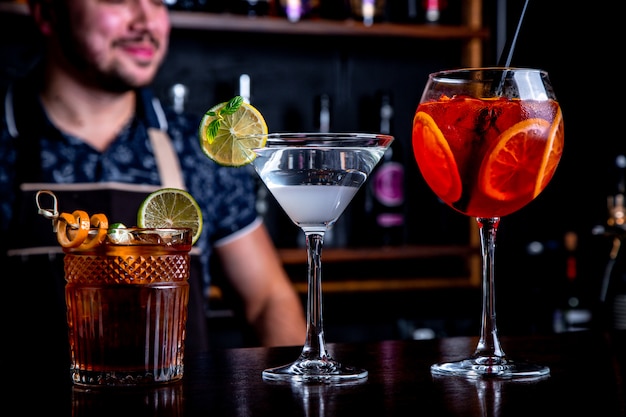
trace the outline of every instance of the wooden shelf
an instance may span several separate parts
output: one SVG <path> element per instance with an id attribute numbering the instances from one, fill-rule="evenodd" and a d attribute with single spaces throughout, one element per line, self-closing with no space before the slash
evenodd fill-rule
<path id="1" fill-rule="evenodd" d="M 342 262 L 351 262 L 363 260 L 372 261 L 389 261 L 407 259 L 445 257 L 455 256 L 468 257 L 477 254 L 477 249 L 473 247 L 464 245 L 449 245 L 431 246 L 408 245 L 404 246 L 381 247 L 361 248 L 324 248 L 323 255 L 323 259 L 324 263 Z M 305 248 L 282 248 L 277 250 L 284 265 L 303 264 L 307 262 L 307 256 Z"/>
<path id="2" fill-rule="evenodd" d="M 236 33 L 283 34 L 293 36 L 315 36 L 338 37 L 427 39 L 435 41 L 456 39 L 465 42 L 461 59 L 465 66 L 479 66 L 482 60 L 482 43 L 490 37 L 489 30 L 482 25 L 482 0 L 465 0 L 464 24 L 459 26 L 416 24 L 400 24 L 384 22 L 366 26 L 362 23 L 351 19 L 340 21 L 318 19 L 302 20 L 298 22 L 289 22 L 286 18 L 269 16 L 257 17 L 242 16 L 226 13 L 215 13 L 171 11 L 170 16 L 173 29 L 180 30 L 191 30 Z M 0 2 L 0 12 L 5 12 L 25 15 L 29 12 L 25 3 Z"/>
<path id="3" fill-rule="evenodd" d="M 468 245 L 440 245 L 434 246 L 406 245 L 406 246 L 371 248 L 324 248 L 322 256 L 325 271 L 332 273 L 325 275 L 322 281 L 323 291 L 330 293 L 354 293 L 454 289 L 474 289 L 479 287 L 480 283 L 479 269 L 480 259 L 478 248 Z M 307 284 L 303 272 L 306 266 L 307 256 L 305 248 L 282 248 L 277 251 L 283 263 L 292 276 L 293 285 L 299 293 L 306 294 Z M 411 271 L 422 271 L 422 266 L 426 266 L 425 262 L 445 262 L 446 266 L 421 276 L 413 275 Z M 457 259 L 465 265 L 464 269 L 467 273 L 457 270 L 461 275 L 450 274 L 445 268 L 451 263 L 445 260 Z M 297 275 L 292 274 L 297 270 Z"/>
<path id="4" fill-rule="evenodd" d="M 298 22 L 289 22 L 286 18 L 269 16 L 257 17 L 250 17 L 224 13 L 219 14 L 198 12 L 170 11 L 171 26 L 176 29 L 227 32 L 302 35 L 313 36 L 368 37 L 386 37 L 417 38 L 437 40 L 462 39 L 486 39 L 489 35 L 488 30 L 479 27 L 438 25 L 399 24 L 384 22 L 366 26 L 362 23 L 351 19 L 340 21 L 318 19 L 302 20 Z M 26 4 L 6 2 L 0 4 L 0 12 L 7 12 L 26 15 L 28 11 Z"/>
<path id="5" fill-rule="evenodd" d="M 25 3 L 5 2 L 1 2 L 0 0 L 0 12 L 4 12 L 27 15 L 28 13 L 28 7 Z"/>
<path id="6" fill-rule="evenodd" d="M 425 290 L 458 289 L 473 289 L 478 288 L 466 277 L 453 277 L 451 278 L 433 277 L 427 278 L 403 279 L 352 280 L 338 281 L 322 281 L 322 288 L 324 293 L 351 293 L 384 292 L 410 291 Z M 302 295 L 307 294 L 307 283 L 301 282 L 294 282 L 293 285 L 297 292 Z"/>
<path id="7" fill-rule="evenodd" d="M 465 26 L 421 25 L 398 24 L 384 22 L 366 26 L 362 23 L 354 20 L 337 21 L 318 19 L 304 20 L 297 22 L 289 22 L 286 18 L 276 17 L 250 17 L 228 14 L 216 14 L 193 12 L 178 12 L 172 11 L 170 16 L 173 27 L 179 29 L 234 32 L 277 34 L 320 36 L 363 37 L 395 37 L 433 39 L 434 40 L 488 38 L 488 31 L 483 28 L 475 29 Z"/>

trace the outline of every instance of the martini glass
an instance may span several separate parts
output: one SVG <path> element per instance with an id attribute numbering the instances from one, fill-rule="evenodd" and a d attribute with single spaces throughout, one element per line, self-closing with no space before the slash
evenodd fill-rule
<path id="1" fill-rule="evenodd" d="M 514 360 L 508 357 L 501 346 L 496 325 L 495 292 L 495 258 L 496 234 L 501 217 L 520 210 L 540 194 L 551 180 L 562 155 L 564 136 L 563 121 L 560 107 L 555 97 L 547 72 L 540 70 L 503 67 L 450 70 L 430 74 L 414 117 L 412 137 L 414 155 L 424 179 L 437 196 L 448 205 L 459 212 L 477 219 L 482 255 L 482 316 L 479 342 L 473 355 L 461 360 L 434 364 L 430 372 L 437 375 L 460 375 L 468 377 L 534 378 L 547 375 L 551 372 L 547 366 Z"/>
<path id="2" fill-rule="evenodd" d="M 300 382 L 341 382 L 362 380 L 368 376 L 368 371 L 343 364 L 333 359 L 327 349 L 324 335 L 322 311 L 322 268 L 321 259 L 324 234 L 338 219 L 379 161 L 393 140 L 392 136 L 376 134 L 354 133 L 277 133 L 268 135 L 265 147 L 256 149 L 257 156 L 254 161 L 254 166 L 260 178 L 288 216 L 305 233 L 308 265 L 307 330 L 305 342 L 300 356 L 292 363 L 263 371 L 262 375 L 265 380 Z"/>

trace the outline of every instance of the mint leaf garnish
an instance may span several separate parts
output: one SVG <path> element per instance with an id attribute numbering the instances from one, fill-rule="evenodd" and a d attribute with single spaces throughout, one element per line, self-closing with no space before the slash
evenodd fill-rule
<path id="1" fill-rule="evenodd" d="M 235 96 L 230 100 L 221 108 L 217 112 L 213 111 L 207 111 L 206 115 L 217 117 L 208 125 L 207 132 L 207 141 L 211 144 L 216 136 L 220 126 L 223 119 L 223 115 L 229 115 L 235 113 L 241 106 L 243 102 L 243 96 Z"/>

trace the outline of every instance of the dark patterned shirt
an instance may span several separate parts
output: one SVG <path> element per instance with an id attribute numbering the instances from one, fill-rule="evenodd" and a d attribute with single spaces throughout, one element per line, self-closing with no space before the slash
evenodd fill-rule
<path id="1" fill-rule="evenodd" d="M 138 102 L 135 116 L 105 151 L 100 152 L 78 138 L 59 132 L 46 117 L 37 95 L 28 87 L 24 90 L 13 89 L 13 96 L 4 94 L 0 105 L 2 120 L 0 140 L 0 230 L 5 237 L 15 214 L 15 203 L 18 199 L 16 186 L 23 182 L 40 183 L 98 183 L 109 182 L 160 185 L 155 158 L 147 133 L 149 127 L 166 129 L 178 156 L 187 190 L 198 202 L 203 212 L 203 233 L 193 249 L 201 252 L 203 268 L 202 276 L 207 287 L 210 281 L 209 262 L 213 246 L 236 233 L 254 225 L 257 218 L 255 206 L 255 180 L 251 167 L 235 168 L 222 167 L 208 159 L 201 150 L 197 134 L 200 118 L 174 112 L 163 108 L 149 90 L 141 90 L 138 95 Z M 27 137 L 32 144 L 20 147 L 20 152 L 37 154 L 34 160 L 40 162 L 20 171 L 16 167 L 18 148 L 17 129 L 21 140 Z M 19 130 L 20 111 L 22 107 L 27 109 L 27 122 Z M 19 176 L 29 176 L 27 181 Z M 111 218 L 110 222 L 118 221 Z"/>

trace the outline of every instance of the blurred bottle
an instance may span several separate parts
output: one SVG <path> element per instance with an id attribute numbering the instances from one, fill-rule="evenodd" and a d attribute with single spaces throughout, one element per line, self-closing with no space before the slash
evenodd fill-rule
<path id="1" fill-rule="evenodd" d="M 442 12 L 443 13 L 447 5 L 446 0 L 423 0 L 424 15 L 424 19 L 426 23 L 433 23 L 431 24 L 441 23 Z"/>
<path id="2" fill-rule="evenodd" d="M 250 169 L 251 173 L 257 180 L 257 196 L 256 207 L 258 214 L 264 217 L 268 214 L 268 191 L 253 169 L 252 165 L 247 165 L 248 169 Z M 237 94 L 240 95 L 245 103 L 251 104 L 251 79 L 249 74 L 240 74 L 238 81 L 238 90 Z"/>
<path id="3" fill-rule="evenodd" d="M 186 10 L 190 11 L 194 9 L 194 0 L 164 0 L 164 3 L 169 9 L 174 10 Z"/>
<path id="4" fill-rule="evenodd" d="M 249 74 L 241 74 L 239 78 L 239 94 L 243 99 L 244 103 L 251 104 L 251 80 Z"/>
<path id="5" fill-rule="evenodd" d="M 611 181 L 613 189 L 609 193 L 607 200 L 608 217 L 607 228 L 602 228 L 600 233 L 611 241 L 608 257 L 602 280 L 600 292 L 600 305 L 599 312 L 603 328 L 607 326 L 615 329 L 626 330 L 626 258 L 624 244 L 626 237 L 626 155 L 618 155 L 615 160 L 614 175 Z"/>
<path id="6" fill-rule="evenodd" d="M 307 19 L 315 16 L 319 12 L 320 0 L 280 0 L 279 15 L 287 18 L 291 22 L 297 22 L 303 19 Z"/>
<path id="7" fill-rule="evenodd" d="M 335 20 L 343 20 L 348 19 L 351 15 L 351 9 L 350 0 L 319 0 L 319 17 L 324 19 Z"/>
<path id="8" fill-rule="evenodd" d="M 624 241 L 626 238 L 626 231 L 622 231 L 621 234 L 612 236 L 612 244 L 602 283 L 599 314 L 602 320 L 601 327 L 622 330 L 626 330 L 626 258 L 624 246 Z"/>
<path id="9" fill-rule="evenodd" d="M 561 281 L 557 293 L 560 300 L 555 313 L 554 324 L 554 330 L 558 332 L 573 331 L 587 329 L 591 328 L 592 318 L 592 303 L 591 294 L 585 286 L 584 278 L 581 274 L 580 263 L 580 253 L 578 249 L 578 234 L 572 231 L 567 231 L 563 238 L 563 255 L 560 271 Z"/>
<path id="10" fill-rule="evenodd" d="M 269 192 L 266 187 L 258 177 L 253 169 L 252 165 L 248 165 L 252 175 L 257 179 L 257 194 L 256 207 L 258 214 L 267 219 L 269 208 Z M 239 76 L 238 85 L 238 95 L 240 95 L 245 103 L 251 104 L 251 79 L 249 75 L 244 73 Z"/>
<path id="11" fill-rule="evenodd" d="M 350 2 L 353 19 L 362 21 L 365 26 L 370 26 L 375 22 L 380 22 L 384 20 L 385 14 L 385 0 L 352 0 Z"/>
<path id="12" fill-rule="evenodd" d="M 228 8 L 232 13 L 242 15 L 246 15 L 250 17 L 254 17 L 265 16 L 269 15 L 272 9 L 273 0 L 229 0 L 230 4 Z"/>
<path id="13" fill-rule="evenodd" d="M 344 247 L 349 244 L 351 217 L 351 207 L 349 205 L 342 214 L 334 225 L 326 231 L 324 238 L 324 247 Z M 315 122 L 317 130 L 322 133 L 327 133 L 331 131 L 332 114 L 331 99 L 328 94 L 322 94 L 315 97 L 314 107 L 315 115 Z M 305 246 L 304 235 L 299 240 L 299 246 Z"/>
<path id="14" fill-rule="evenodd" d="M 421 5 L 421 0 L 387 0 L 387 20 L 392 22 L 403 23 L 415 23 L 420 22 L 422 18 L 421 13 L 422 8 Z"/>
<path id="15" fill-rule="evenodd" d="M 626 229 L 626 159 L 626 155 L 618 155 L 615 160 L 615 189 L 610 194 L 607 199 L 607 205 L 609 213 L 609 217 L 607 224 L 611 227 L 616 227 L 623 230 Z"/>
<path id="16" fill-rule="evenodd" d="M 422 0 L 422 10 L 423 22 L 429 24 L 435 24 L 458 25 L 462 23 L 462 0 Z"/>
<path id="17" fill-rule="evenodd" d="M 229 0 L 196 0 L 198 4 L 199 10 L 200 11 L 212 13 L 223 13 L 228 10 Z"/>
<path id="18" fill-rule="evenodd" d="M 198 12 L 207 12 L 220 13 L 225 11 L 227 6 L 227 0 L 164 0 L 164 4 L 171 10 L 189 11 Z"/>
<path id="19" fill-rule="evenodd" d="M 315 103 L 316 125 L 318 131 L 324 133 L 328 133 L 331 129 L 330 125 L 331 117 L 331 105 L 330 98 L 328 94 L 323 94 L 315 98 Z"/>
<path id="20" fill-rule="evenodd" d="M 372 173 L 368 182 L 369 195 L 366 199 L 366 205 L 365 209 L 374 224 L 374 240 L 381 245 L 401 245 L 406 243 L 405 210 L 405 170 L 403 148 L 401 139 L 396 137 L 378 165 Z M 384 93 L 379 98 L 380 133 L 392 134 L 392 124 L 394 111 L 390 94 Z"/>
<path id="21" fill-rule="evenodd" d="M 185 111 L 185 107 L 188 99 L 189 90 L 188 87 L 180 83 L 178 83 L 173 85 L 170 89 L 169 94 L 170 99 L 173 109 L 176 113 L 181 114 Z"/>

